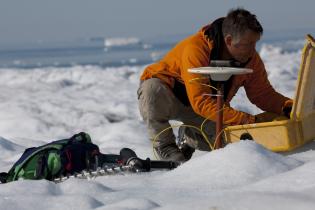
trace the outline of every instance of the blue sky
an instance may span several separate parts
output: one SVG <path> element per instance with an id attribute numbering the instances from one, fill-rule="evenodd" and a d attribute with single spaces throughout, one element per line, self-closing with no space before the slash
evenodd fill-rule
<path id="1" fill-rule="evenodd" d="M 256 1 L 252 0 L 234 1 L 222 0 L 218 1 L 204 0 L 22 0 L 0 0 L 1 4 L 0 9 L 0 28 L 1 32 L 0 43 L 21 42 L 31 42 L 40 40 L 49 41 L 69 40 L 99 36 L 106 37 L 121 36 L 119 37 L 134 36 L 141 38 L 172 34 L 188 34 L 193 33 L 198 30 L 201 26 L 220 16 L 225 16 L 229 9 L 241 6 L 249 10 L 257 15 L 266 32 L 271 31 L 281 32 L 285 34 L 288 31 L 298 31 L 302 33 L 306 33 L 315 28 L 315 18 L 314 14 L 315 0 L 264 0 Z"/>

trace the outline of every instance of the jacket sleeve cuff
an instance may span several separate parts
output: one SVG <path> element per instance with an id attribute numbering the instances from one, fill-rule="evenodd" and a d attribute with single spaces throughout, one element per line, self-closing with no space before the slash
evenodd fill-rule
<path id="1" fill-rule="evenodd" d="M 245 113 L 245 115 L 241 123 L 242 124 L 250 124 L 255 123 L 256 119 L 255 121 L 255 117 L 256 116 L 252 115 Z"/>

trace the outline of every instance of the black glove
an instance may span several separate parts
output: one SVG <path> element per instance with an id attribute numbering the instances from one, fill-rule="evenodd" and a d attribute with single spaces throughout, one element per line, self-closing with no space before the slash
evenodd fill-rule
<path id="1" fill-rule="evenodd" d="M 255 122 L 258 123 L 266 122 L 270 122 L 274 120 L 278 117 L 279 117 L 279 115 L 271 112 L 265 112 L 255 115 Z"/>
<path id="2" fill-rule="evenodd" d="M 293 104 L 293 100 L 289 99 L 291 100 L 287 100 L 284 104 L 282 108 L 283 115 L 287 117 L 288 118 L 290 118 L 290 116 L 292 109 Z"/>

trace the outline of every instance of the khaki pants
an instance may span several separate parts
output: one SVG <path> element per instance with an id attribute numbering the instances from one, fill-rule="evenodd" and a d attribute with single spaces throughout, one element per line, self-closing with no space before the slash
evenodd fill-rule
<path id="1" fill-rule="evenodd" d="M 196 114 L 192 109 L 193 108 L 184 105 L 179 101 L 168 86 L 161 80 L 157 78 L 152 78 L 142 82 L 138 90 L 139 107 L 140 113 L 144 120 L 147 126 L 150 139 L 153 141 L 156 136 L 163 130 L 170 127 L 169 120 L 175 120 L 183 122 L 186 125 L 191 125 L 199 128 L 204 120 L 204 118 Z M 196 149 L 207 151 L 211 150 L 199 130 L 188 127 L 184 127 L 184 134 L 188 145 Z M 175 137 L 172 129 L 168 129 L 156 138 L 153 146 L 156 147 L 176 142 L 175 141 Z M 215 123 L 208 120 L 204 126 L 204 130 L 209 140 L 213 145 L 215 134 Z"/>

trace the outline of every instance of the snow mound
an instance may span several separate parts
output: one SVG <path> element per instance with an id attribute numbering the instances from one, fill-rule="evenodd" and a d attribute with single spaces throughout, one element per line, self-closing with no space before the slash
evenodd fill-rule
<path id="1" fill-rule="evenodd" d="M 4 192 L 6 196 L 3 196 L 1 200 L 1 209 L 66 209 L 91 209 L 99 207 L 104 205 L 103 203 L 92 197 L 88 195 L 74 194 L 76 195 L 66 194 L 62 193 L 61 186 L 44 180 L 39 181 L 22 181 L 14 182 L 1 186 L 1 191 Z"/>
<path id="2" fill-rule="evenodd" d="M 156 208 L 160 206 L 156 203 L 150 200 L 146 199 L 141 199 L 137 198 L 139 199 L 127 199 L 120 201 L 122 202 L 118 202 L 111 204 L 110 204 L 104 207 L 98 208 L 98 210 L 107 210 L 111 209 L 120 210 L 148 210 Z"/>
<path id="3" fill-rule="evenodd" d="M 252 141 L 243 141 L 231 144 L 223 148 L 193 159 L 171 172 L 164 175 L 162 179 L 172 179 L 176 180 L 176 185 L 182 187 L 193 185 L 197 188 L 201 187 L 205 189 L 223 189 L 232 188 L 249 184 L 293 169 L 303 164 L 302 162 L 292 158 L 283 156 L 269 151 L 262 146 Z"/>

